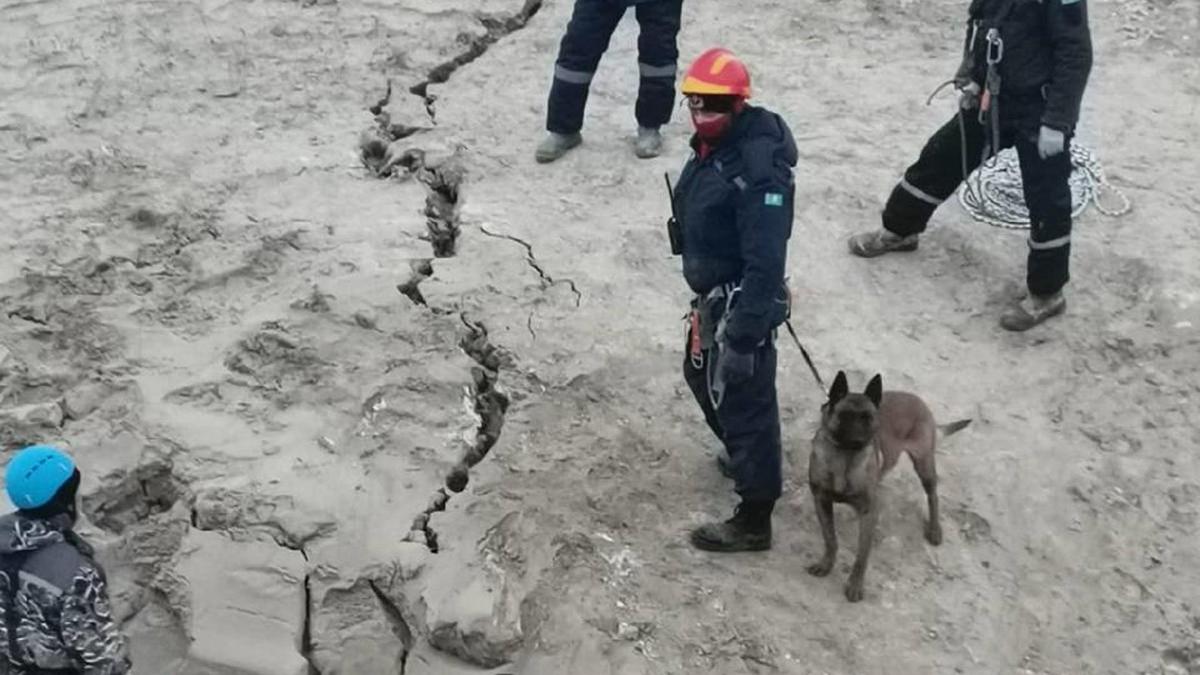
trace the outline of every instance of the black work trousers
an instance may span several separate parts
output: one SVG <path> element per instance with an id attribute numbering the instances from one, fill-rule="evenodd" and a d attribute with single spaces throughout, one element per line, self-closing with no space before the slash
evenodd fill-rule
<path id="1" fill-rule="evenodd" d="M 773 340 L 769 339 L 756 349 L 754 373 L 749 380 L 728 385 L 715 406 L 710 384 L 715 374 L 714 349 L 702 352 L 702 363 L 695 363 L 685 346 L 683 374 L 711 430 L 723 443 L 729 457 L 737 494 L 746 502 L 773 502 L 779 498 L 782 487 L 781 464 L 781 431 L 776 386 L 777 353 Z"/>
<path id="2" fill-rule="evenodd" d="M 573 13 L 561 42 L 550 92 L 547 113 L 547 129 L 554 133 L 569 134 L 581 131 L 591 81 L 613 33 L 628 7 L 623 0 L 575 0 Z M 641 127 L 656 128 L 668 123 L 672 113 L 678 54 L 676 37 L 680 28 L 682 0 L 647 0 L 634 5 L 639 28 L 638 49 L 640 83 L 635 110 L 636 120 Z"/>
<path id="3" fill-rule="evenodd" d="M 997 151 L 1015 146 L 1021 169 L 1024 197 L 1031 219 L 1026 279 L 1029 292 L 1038 296 L 1052 295 L 1062 289 L 1069 280 L 1070 237 L 1072 224 L 1069 179 L 1072 169 L 1069 132 L 1063 153 L 1043 160 L 1039 157 L 1037 143 L 1041 106 L 1036 104 L 1015 105 L 1011 115 L 1002 111 L 1000 135 Z M 883 228 L 902 236 L 923 232 L 935 209 L 955 192 L 963 180 L 963 150 L 968 174 L 980 166 L 988 134 L 976 111 L 964 111 L 965 149 L 958 117 L 952 118 L 929 139 L 915 163 L 908 167 L 901 182 L 893 189 L 882 214 Z"/>

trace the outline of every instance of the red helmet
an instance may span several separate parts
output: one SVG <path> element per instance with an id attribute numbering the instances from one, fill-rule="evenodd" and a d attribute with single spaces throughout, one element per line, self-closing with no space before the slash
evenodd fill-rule
<path id="1" fill-rule="evenodd" d="M 751 85 L 749 73 L 743 62 L 725 48 L 711 48 L 700 55 L 689 68 L 681 88 L 683 95 L 731 95 L 748 99 L 751 95 Z"/>

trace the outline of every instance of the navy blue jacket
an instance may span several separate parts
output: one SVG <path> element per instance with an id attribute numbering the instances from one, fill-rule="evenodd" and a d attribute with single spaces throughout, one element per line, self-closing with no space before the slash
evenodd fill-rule
<path id="1" fill-rule="evenodd" d="M 1072 130 L 1078 121 L 1081 102 L 1092 66 L 1093 52 L 1087 12 L 1087 0 L 973 0 L 970 6 L 963 67 L 960 71 L 982 86 L 986 77 L 987 29 L 997 27 L 1003 42 L 1003 53 L 998 68 L 1003 81 L 1000 95 L 1002 116 L 1004 98 L 1030 99 L 1044 104 L 1040 124 L 1066 132 Z"/>
<path id="2" fill-rule="evenodd" d="M 684 167 L 673 196 L 683 233 L 683 274 L 692 291 L 702 294 L 721 284 L 740 281 L 741 291 L 726 325 L 726 340 L 735 351 L 749 352 L 786 318 L 787 302 L 784 273 L 794 208 L 794 185 L 793 172 L 798 156 L 791 130 L 779 115 L 758 107 L 748 106 L 735 120 L 728 134 L 701 160 L 696 137 L 691 140 L 695 152 Z"/>

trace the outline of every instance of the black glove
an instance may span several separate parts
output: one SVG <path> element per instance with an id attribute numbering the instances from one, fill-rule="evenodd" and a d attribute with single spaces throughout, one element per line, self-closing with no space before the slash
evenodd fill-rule
<path id="1" fill-rule="evenodd" d="M 727 384 L 736 384 L 748 380 L 753 376 L 755 367 L 755 355 L 754 351 L 742 353 L 735 350 L 727 344 L 721 344 L 719 353 L 717 378 Z"/>

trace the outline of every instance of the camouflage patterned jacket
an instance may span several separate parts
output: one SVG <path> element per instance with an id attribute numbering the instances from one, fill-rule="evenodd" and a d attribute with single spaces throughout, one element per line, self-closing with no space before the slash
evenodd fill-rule
<path id="1" fill-rule="evenodd" d="M 122 675 L 131 671 L 127 642 L 112 617 L 103 572 L 91 557 L 92 549 L 69 530 L 69 519 L 34 520 L 15 513 L 0 517 L 0 609 L 0 673 L 22 673 L 26 671 L 57 670 L 85 675 Z M 17 622 L 16 659 L 10 654 L 8 602 L 11 580 L 6 567 L 13 560 L 20 560 L 19 583 L 16 594 Z"/>

